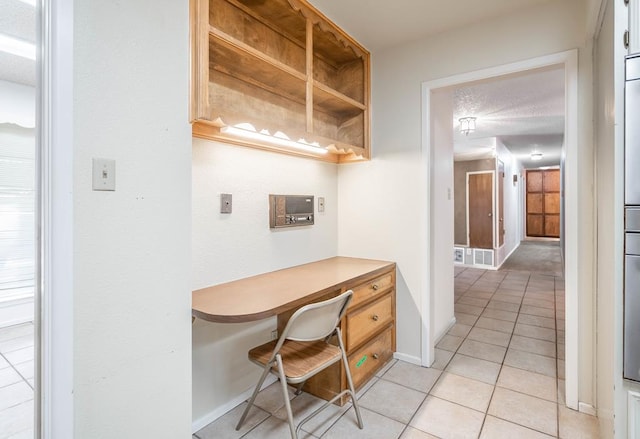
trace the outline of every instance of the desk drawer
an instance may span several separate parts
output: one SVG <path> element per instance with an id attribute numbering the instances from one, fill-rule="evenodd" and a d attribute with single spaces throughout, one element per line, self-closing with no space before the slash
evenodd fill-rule
<path id="1" fill-rule="evenodd" d="M 351 350 L 364 341 L 376 332 L 393 321 L 393 299 L 391 294 L 387 294 L 386 296 L 352 313 L 347 314 L 347 351 Z"/>
<path id="2" fill-rule="evenodd" d="M 353 297 L 349 307 L 352 308 L 374 296 L 384 293 L 388 288 L 393 286 L 393 273 L 388 273 L 353 288 Z"/>
<path id="3" fill-rule="evenodd" d="M 393 356 L 392 343 L 392 325 L 390 327 L 367 344 L 352 354 L 348 357 L 349 367 L 351 372 L 355 387 L 358 388 L 366 382 L 372 376 Z"/>

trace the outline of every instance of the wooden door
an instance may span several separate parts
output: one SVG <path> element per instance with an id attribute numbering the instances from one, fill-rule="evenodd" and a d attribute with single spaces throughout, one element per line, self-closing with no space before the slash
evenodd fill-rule
<path id="1" fill-rule="evenodd" d="M 481 173 L 471 174 L 468 174 L 468 207 L 469 229 L 469 245 L 473 248 L 493 249 L 493 232 L 494 228 L 493 215 L 493 173 Z"/>
<path id="2" fill-rule="evenodd" d="M 560 172 L 557 168 L 553 170 L 531 170 L 527 171 L 527 181 L 526 185 L 527 191 L 526 203 L 527 207 L 527 236 L 560 238 L 560 208 L 561 204 L 560 193 Z"/>

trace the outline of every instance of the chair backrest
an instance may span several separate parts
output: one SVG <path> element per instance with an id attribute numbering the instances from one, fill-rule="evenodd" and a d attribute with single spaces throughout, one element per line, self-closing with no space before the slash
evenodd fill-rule
<path id="1" fill-rule="evenodd" d="M 281 336 L 281 342 L 286 339 L 298 341 L 312 341 L 325 338 L 333 332 L 343 316 L 352 297 L 353 291 L 349 290 L 336 297 L 317 303 L 313 303 L 302 307 L 295 312 L 289 320 Z"/>

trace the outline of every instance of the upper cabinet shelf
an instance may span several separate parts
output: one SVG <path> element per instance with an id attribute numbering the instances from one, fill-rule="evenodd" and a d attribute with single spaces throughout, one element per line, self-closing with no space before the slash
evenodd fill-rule
<path id="1" fill-rule="evenodd" d="M 192 81 L 191 94 L 191 115 L 194 136 L 339 163 L 369 159 L 369 137 L 370 55 L 366 50 L 304 0 L 191 0 Z"/>

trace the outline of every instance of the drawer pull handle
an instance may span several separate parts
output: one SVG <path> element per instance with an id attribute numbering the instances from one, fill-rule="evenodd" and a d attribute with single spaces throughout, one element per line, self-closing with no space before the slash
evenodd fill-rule
<path id="1" fill-rule="evenodd" d="M 374 321 L 378 321 L 379 320 L 379 316 L 377 315 L 373 315 L 372 318 Z"/>
<path id="2" fill-rule="evenodd" d="M 372 287 L 373 290 L 376 291 L 380 288 L 379 287 L 377 284 L 373 284 Z"/>
<path id="3" fill-rule="evenodd" d="M 379 354 L 375 353 L 372 355 L 373 359 L 377 359 L 375 360 L 379 359 Z"/>

